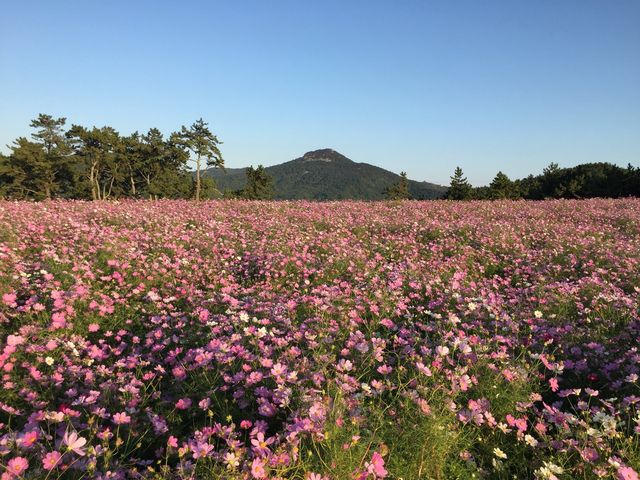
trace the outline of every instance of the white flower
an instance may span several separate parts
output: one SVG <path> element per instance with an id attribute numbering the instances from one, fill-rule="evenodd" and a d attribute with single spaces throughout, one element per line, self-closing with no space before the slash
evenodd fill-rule
<path id="1" fill-rule="evenodd" d="M 534 312 L 534 317 L 536 318 L 540 318 L 544 315 L 543 314 L 541 311 L 537 310 L 536 310 Z"/>
<path id="2" fill-rule="evenodd" d="M 267 329 L 264 327 L 260 327 L 255 335 L 259 338 L 261 338 L 267 335 Z"/>
<path id="3" fill-rule="evenodd" d="M 496 447 L 496 448 L 493 449 L 493 452 L 495 456 L 501 459 L 507 459 L 507 454 L 502 451 L 501 449 Z"/>
<path id="4" fill-rule="evenodd" d="M 535 438 L 528 434 L 524 437 L 526 443 L 532 447 L 533 447 L 537 446 L 538 442 Z"/>
<path id="5" fill-rule="evenodd" d="M 233 452 L 227 452 L 225 455 L 224 460 L 227 465 L 228 470 L 229 469 L 234 469 L 234 468 L 239 466 L 239 459 L 237 455 Z"/>
<path id="6" fill-rule="evenodd" d="M 558 477 L 555 476 L 555 474 L 562 474 L 564 469 L 550 462 L 543 462 L 544 466 L 537 469 L 534 473 L 536 478 L 540 479 L 551 480 L 557 480 Z"/>
<path id="7" fill-rule="evenodd" d="M 54 359 L 52 357 L 48 356 L 45 359 L 45 363 L 50 366 L 53 365 L 54 361 Z"/>
<path id="8" fill-rule="evenodd" d="M 448 347 L 446 346 L 438 346 L 437 345 L 436 350 L 437 355 L 441 356 L 445 356 L 449 354 L 450 351 Z"/>

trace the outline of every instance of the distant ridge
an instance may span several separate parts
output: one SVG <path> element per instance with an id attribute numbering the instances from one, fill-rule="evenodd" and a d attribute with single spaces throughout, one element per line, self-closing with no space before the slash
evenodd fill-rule
<path id="1" fill-rule="evenodd" d="M 266 171 L 274 178 L 276 199 L 340 200 L 344 199 L 365 200 L 384 200 L 384 190 L 401 179 L 399 175 L 379 167 L 365 163 L 356 163 L 333 149 L 321 149 L 305 153 L 302 157 L 277 165 L 266 167 Z M 205 171 L 205 175 L 213 176 L 220 191 L 242 189 L 246 183 L 245 168 L 240 168 L 223 170 L 214 168 Z M 447 187 L 427 182 L 409 180 L 410 195 L 415 199 L 427 199 L 440 198 L 445 194 Z"/>

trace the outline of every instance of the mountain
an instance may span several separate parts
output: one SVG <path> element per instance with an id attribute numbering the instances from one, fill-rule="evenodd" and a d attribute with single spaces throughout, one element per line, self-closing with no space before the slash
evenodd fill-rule
<path id="1" fill-rule="evenodd" d="M 274 179 L 276 199 L 341 200 L 339 199 L 379 200 L 384 199 L 384 190 L 398 181 L 400 176 L 387 170 L 365 163 L 357 163 L 331 149 L 322 149 L 305 153 L 302 157 L 280 164 L 264 168 Z M 203 173 L 213 177 L 221 191 L 242 189 L 246 181 L 245 168 L 225 169 L 210 168 Z M 448 188 L 426 182 L 409 180 L 409 190 L 413 199 L 426 199 L 441 198 Z"/>

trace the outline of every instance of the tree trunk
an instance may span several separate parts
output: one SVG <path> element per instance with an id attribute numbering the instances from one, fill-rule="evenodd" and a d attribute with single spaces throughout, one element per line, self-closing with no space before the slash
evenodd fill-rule
<path id="1" fill-rule="evenodd" d="M 89 177 L 90 182 L 91 186 L 92 200 L 96 200 L 95 186 L 94 179 L 94 174 L 95 166 L 93 162 L 92 161 Z"/>
<path id="2" fill-rule="evenodd" d="M 109 198 L 111 197 L 112 190 L 115 178 L 116 177 L 112 177 L 110 184 L 108 193 L 106 197 Z"/>
<path id="3" fill-rule="evenodd" d="M 196 196 L 196 201 L 200 201 L 200 190 L 201 186 L 200 179 L 200 168 L 201 162 L 200 155 L 197 156 L 196 165 Z"/>
<path id="4" fill-rule="evenodd" d="M 130 177 L 132 196 L 135 197 L 136 195 L 136 187 L 133 175 L 133 173 L 130 169 Z"/>

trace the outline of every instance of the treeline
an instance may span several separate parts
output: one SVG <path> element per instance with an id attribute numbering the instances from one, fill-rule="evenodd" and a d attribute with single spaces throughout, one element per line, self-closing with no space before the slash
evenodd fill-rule
<path id="1" fill-rule="evenodd" d="M 202 166 L 224 167 L 224 162 L 218 146 L 220 142 L 202 119 L 165 137 L 158 129 L 152 128 L 143 134 L 136 132 L 125 137 L 111 127 L 89 128 L 75 124 L 66 129 L 66 119 L 41 114 L 29 125 L 35 130 L 30 139 L 21 136 L 10 145 L 10 155 L 0 155 L 0 197 L 14 199 L 31 199 L 38 200 L 58 198 L 102 200 L 124 198 L 199 198 L 215 196 L 217 191 L 211 179 L 200 178 Z M 195 174 L 187 169 L 190 158 L 197 165 Z"/>
<path id="2" fill-rule="evenodd" d="M 0 155 L 0 198 L 41 200 L 54 198 L 103 200 L 126 198 L 240 198 L 257 200 L 274 198 L 274 180 L 262 166 L 246 168 L 246 186 L 239 190 L 220 192 L 213 178 L 202 175 L 202 169 L 208 167 L 224 168 L 224 160 L 219 148 L 221 143 L 202 119 L 165 137 L 158 129 L 152 128 L 143 134 L 136 132 L 125 137 L 110 126 L 89 128 L 74 124 L 67 128 L 65 119 L 42 114 L 29 125 L 34 129 L 30 139 L 21 136 L 12 143 L 9 155 Z M 450 199 L 515 199 L 578 198 L 640 196 L 640 168 L 629 165 L 625 168 L 607 163 L 590 163 L 567 168 L 552 164 L 539 175 L 513 180 L 500 171 L 488 186 L 472 187 L 459 167 L 454 171 L 446 197 Z M 387 188 L 384 193 L 387 198 L 397 200 L 410 198 L 408 178 L 403 171 L 397 183 Z M 195 171 L 189 170 L 189 161 L 195 165 Z"/>
<path id="3" fill-rule="evenodd" d="M 165 137 L 157 128 L 150 128 L 147 133 L 134 132 L 126 137 L 110 126 L 89 128 L 74 124 L 66 129 L 66 118 L 56 118 L 42 113 L 30 125 L 34 130 L 30 140 L 22 136 L 9 145 L 10 155 L 0 155 L 0 198 L 41 200 L 57 198 L 102 200 L 128 198 L 187 198 L 200 199 L 225 197 L 229 198 L 266 199 L 273 197 L 273 180 L 262 166 L 247 168 L 247 184 L 243 189 L 221 193 L 211 177 L 201 175 L 203 167 L 224 168 L 224 160 L 219 148 L 221 143 L 202 119 Z M 195 172 L 189 169 L 190 160 L 195 166 Z"/>
<path id="4" fill-rule="evenodd" d="M 567 168 L 561 168 L 553 162 L 538 175 L 530 175 L 523 179 L 512 180 L 502 172 L 498 172 L 489 186 L 473 187 L 466 179 L 461 168 L 457 167 L 454 172 L 446 198 L 458 200 L 473 199 L 524 199 L 539 200 L 549 198 L 556 198 L 575 199 L 601 197 L 614 198 L 633 196 L 640 196 L 640 168 L 629 165 L 625 168 L 609 163 L 590 163 Z"/>

